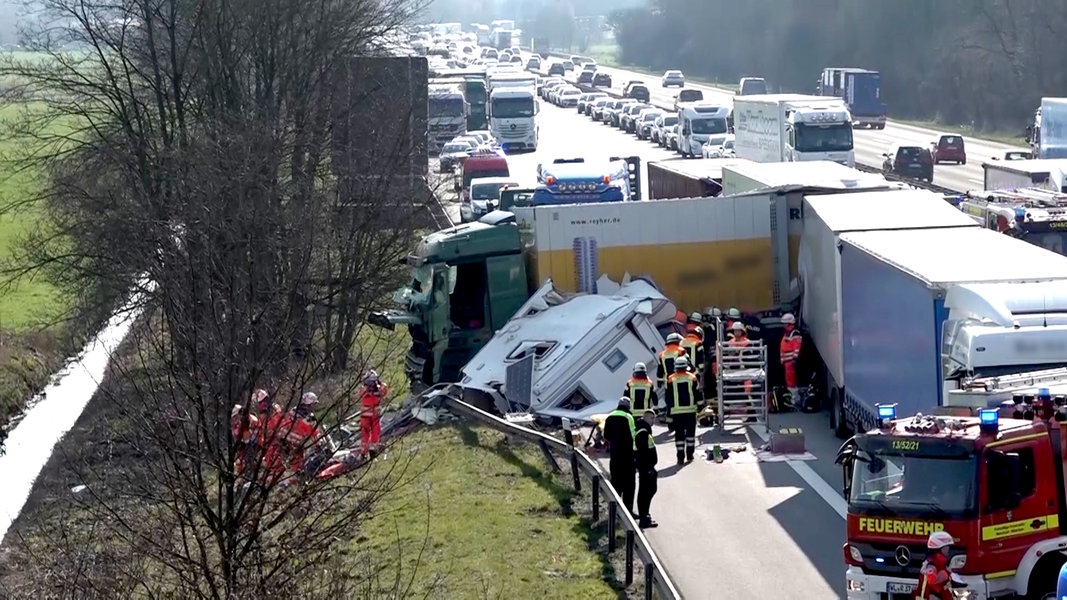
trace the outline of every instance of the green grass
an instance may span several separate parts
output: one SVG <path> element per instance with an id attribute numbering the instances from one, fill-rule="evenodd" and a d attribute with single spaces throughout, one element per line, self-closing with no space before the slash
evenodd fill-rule
<path id="1" fill-rule="evenodd" d="M 61 314 L 67 307 L 58 289 L 48 282 L 37 279 L 24 279 L 15 286 L 0 292 L 0 331 L 21 333 L 49 322 Z M 18 147 L 16 141 L 0 137 L 0 207 L 7 207 L 23 201 L 37 191 L 39 173 L 16 169 L 11 161 L 22 149 Z M 21 236 L 28 232 L 41 216 L 32 207 L 24 206 L 13 210 L 3 210 L 0 214 L 0 260 L 5 261 L 11 257 Z M 0 134 L 12 119 L 18 119 L 25 106 L 20 104 L 2 104 L 0 108 Z"/>
<path id="2" fill-rule="evenodd" d="M 401 575 L 411 578 L 419 548 L 424 548 L 409 597 L 530 599 L 551 598 L 600 598 L 615 597 L 604 560 L 589 544 L 597 536 L 570 508 L 572 492 L 561 482 L 541 468 L 544 463 L 533 445 L 509 445 L 501 434 L 485 428 L 446 423 L 412 433 L 390 453 L 414 451 L 409 472 L 423 474 L 391 496 L 368 521 L 356 549 L 380 557 L 389 565 L 400 564 Z M 395 571 L 380 574 L 383 581 L 391 582 Z M 398 543 L 403 550 L 401 559 L 397 553 Z"/>

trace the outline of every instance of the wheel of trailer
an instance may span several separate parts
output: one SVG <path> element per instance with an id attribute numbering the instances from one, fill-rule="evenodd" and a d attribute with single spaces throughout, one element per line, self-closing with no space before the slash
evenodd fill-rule
<path id="1" fill-rule="evenodd" d="M 841 390 L 835 386 L 830 390 L 830 409 L 831 427 L 836 437 L 840 439 L 848 439 L 850 432 L 844 410 Z"/>

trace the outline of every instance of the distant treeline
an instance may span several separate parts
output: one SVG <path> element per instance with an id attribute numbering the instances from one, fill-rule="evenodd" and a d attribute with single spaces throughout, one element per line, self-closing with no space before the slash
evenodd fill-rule
<path id="1" fill-rule="evenodd" d="M 611 16 L 623 63 L 656 69 L 681 68 L 689 75 L 735 82 L 742 75 L 764 76 L 774 91 L 812 92 L 823 67 L 858 67 L 882 72 L 882 94 L 892 117 L 935 120 L 985 130 L 1020 134 L 1043 96 L 1067 96 L 1067 71 L 1061 63 L 1067 52 L 1067 2 L 1057 0 L 765 0 L 651 0 L 646 7 L 616 11 Z"/>

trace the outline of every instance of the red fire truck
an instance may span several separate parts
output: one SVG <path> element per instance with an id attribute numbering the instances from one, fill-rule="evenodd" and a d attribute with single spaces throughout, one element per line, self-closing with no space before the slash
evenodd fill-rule
<path id="1" fill-rule="evenodd" d="M 878 407 L 878 428 L 855 436 L 842 446 L 837 459 L 844 469 L 844 495 L 848 502 L 847 540 L 843 547 L 848 598 L 878 600 L 912 599 L 919 579 L 919 570 L 926 556 L 926 539 L 932 531 L 945 530 L 955 537 L 948 567 L 968 585 L 963 597 L 971 600 L 1001 598 L 1054 599 L 1058 572 L 1067 559 L 1067 501 L 1064 460 L 1067 419 L 1067 369 L 1044 372 L 1046 379 L 1064 382 L 1063 387 L 1037 388 L 1032 382 L 1028 392 L 973 398 L 986 404 L 938 408 L 938 414 L 896 418 L 895 405 Z"/>

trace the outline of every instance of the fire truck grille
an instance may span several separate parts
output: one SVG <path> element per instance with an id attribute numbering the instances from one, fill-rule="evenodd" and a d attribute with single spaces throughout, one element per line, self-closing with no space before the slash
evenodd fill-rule
<path id="1" fill-rule="evenodd" d="M 874 543 L 870 544 L 860 543 L 852 543 L 863 555 L 864 572 L 870 575 L 901 577 L 907 579 L 918 578 L 919 571 L 927 552 L 925 544 L 912 544 Z"/>

